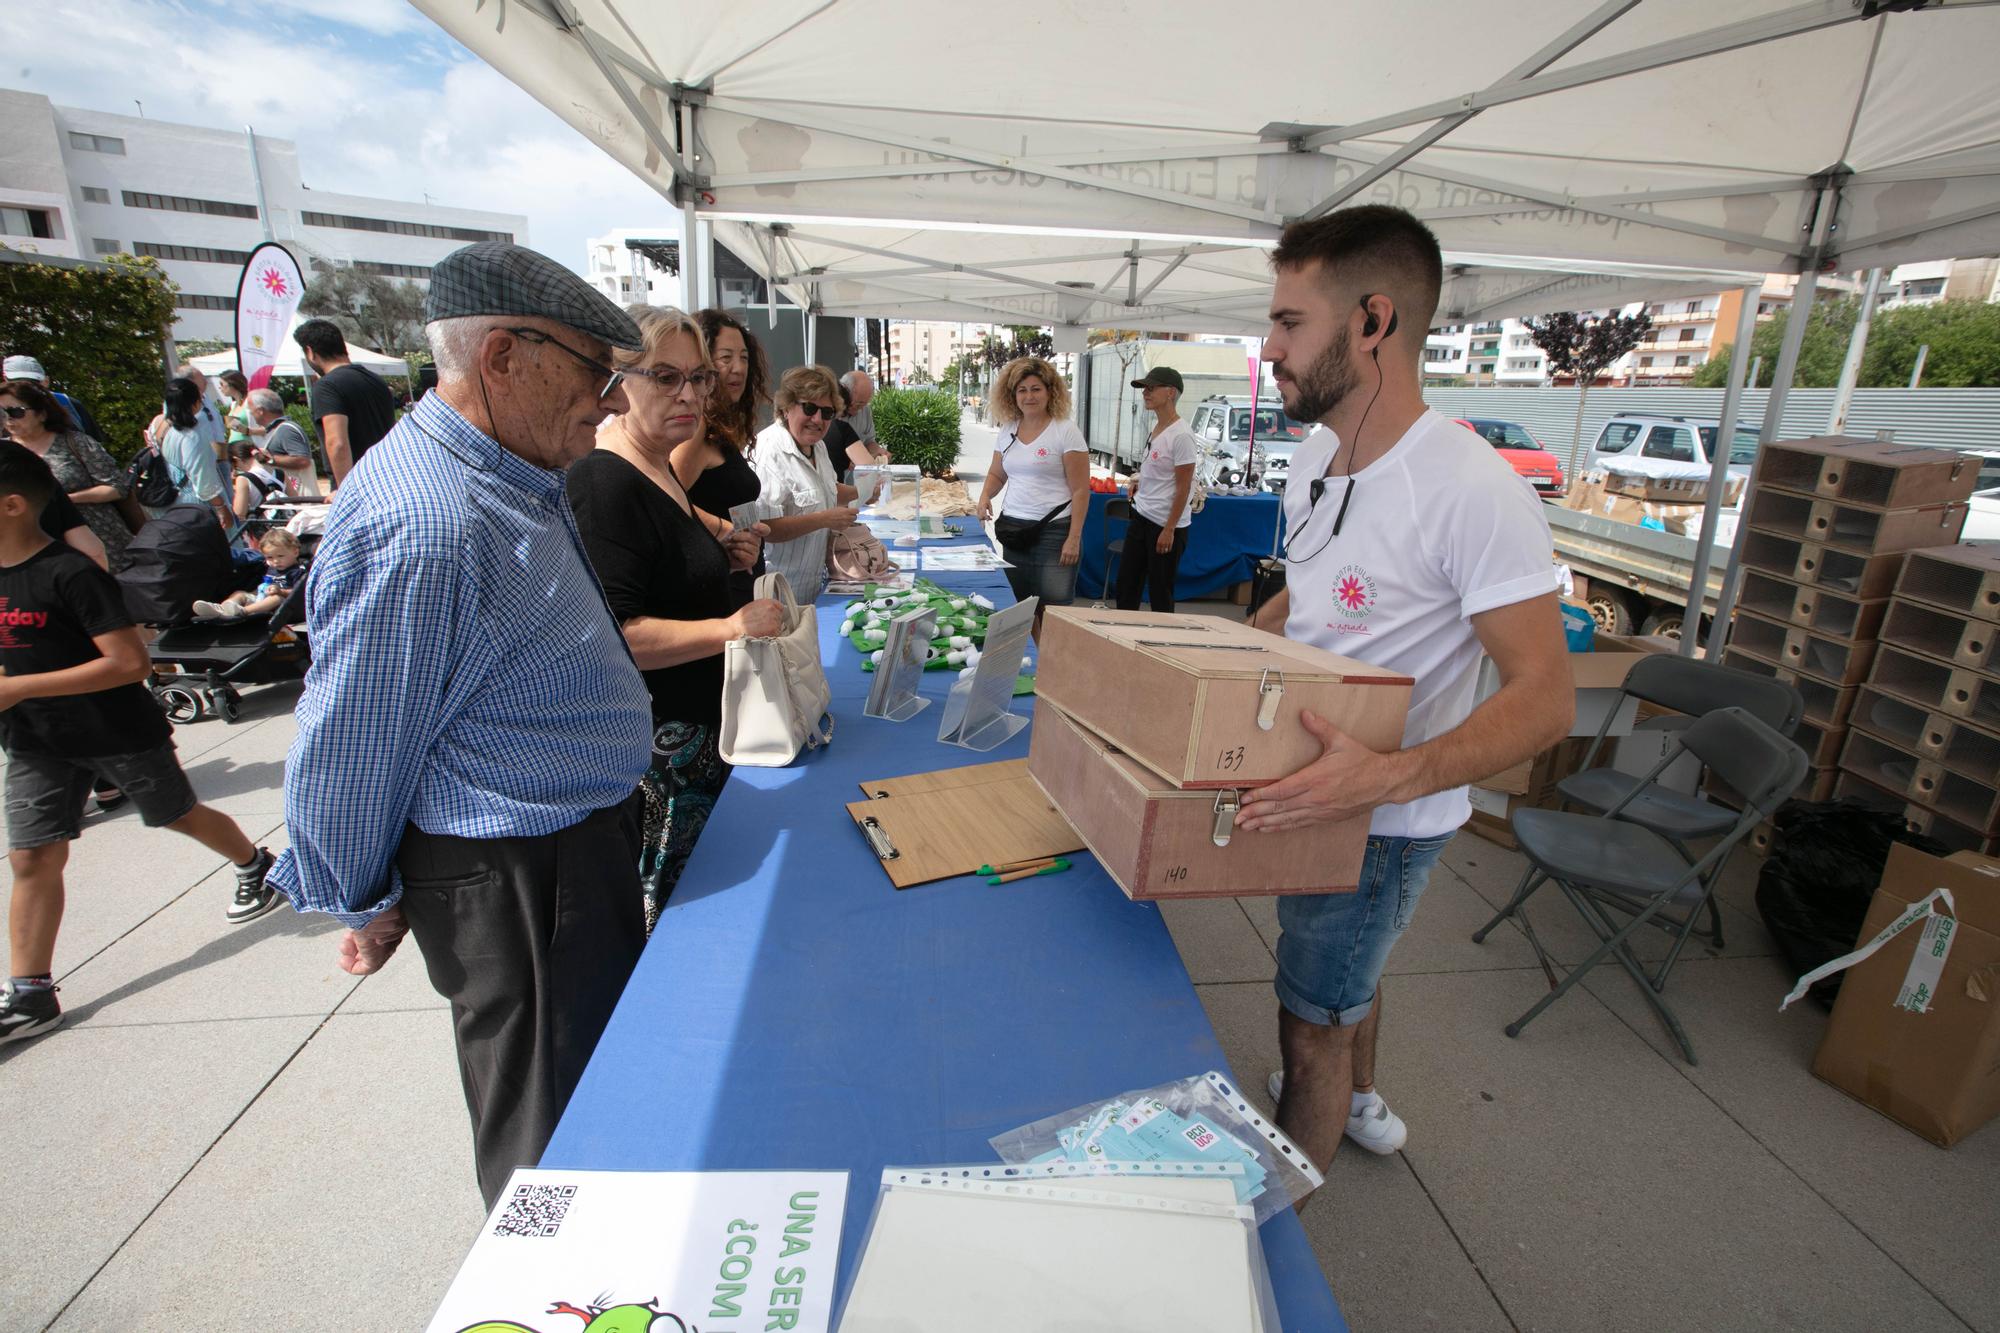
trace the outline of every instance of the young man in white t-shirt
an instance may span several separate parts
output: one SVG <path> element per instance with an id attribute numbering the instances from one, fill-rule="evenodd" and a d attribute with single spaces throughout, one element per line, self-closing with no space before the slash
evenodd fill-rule
<path id="1" fill-rule="evenodd" d="M 1272 257 L 1275 284 L 1263 356 L 1272 366 L 1288 415 L 1325 425 L 1296 451 L 1285 496 L 1287 589 L 1257 615 L 1258 626 L 1415 678 L 1403 748 L 1383 754 L 1367 749 L 1308 711 L 1302 721 L 1324 747 L 1319 761 L 1246 797 L 1237 823 L 1246 830 L 1276 830 L 1373 811 L 1360 887 L 1356 893 L 1279 899 L 1278 980 L 1283 1076 L 1271 1079 L 1281 1126 L 1323 1167 L 1345 1135 L 1378 1154 L 1399 1150 L 1407 1130 L 1374 1090 L 1381 971 L 1445 844 L 1469 815 L 1465 785 L 1527 758 L 1566 735 L 1574 717 L 1573 689 L 1558 612 L 1552 544 L 1539 501 L 1486 442 L 1424 405 L 1419 360 L 1442 284 L 1436 237 L 1407 211 L 1366 205 L 1288 227 Z M 1502 686 L 1475 707 L 1474 688 L 1481 652 L 1494 659 Z"/>
<path id="2" fill-rule="evenodd" d="M 1188 507 L 1199 450 L 1197 439 L 1178 413 L 1178 402 L 1185 386 L 1179 371 L 1165 366 L 1152 368 L 1143 378 L 1131 381 L 1131 386 L 1142 391 L 1142 404 L 1154 415 L 1154 423 L 1131 495 L 1132 515 L 1126 531 L 1115 592 L 1117 605 L 1122 610 L 1138 610 L 1143 597 L 1149 596 L 1151 610 L 1171 614 L 1175 609 L 1174 589 L 1179 563 L 1185 549 L 1190 515 Z"/>

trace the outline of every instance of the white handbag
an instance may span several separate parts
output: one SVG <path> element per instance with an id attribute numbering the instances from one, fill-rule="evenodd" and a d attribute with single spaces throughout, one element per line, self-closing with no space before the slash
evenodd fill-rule
<path id="1" fill-rule="evenodd" d="M 821 664 L 815 607 L 797 603 L 783 574 L 767 573 L 755 580 L 755 597 L 777 600 L 783 610 L 783 627 L 775 637 L 733 639 L 725 645 L 722 719 L 718 747 L 723 760 L 733 765 L 779 767 L 792 763 L 802 749 L 811 750 L 830 742 L 833 732 L 829 687 Z"/>

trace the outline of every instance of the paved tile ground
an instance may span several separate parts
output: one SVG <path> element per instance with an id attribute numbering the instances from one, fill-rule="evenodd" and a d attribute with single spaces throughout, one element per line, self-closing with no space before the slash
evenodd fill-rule
<path id="1" fill-rule="evenodd" d="M 1669 987 L 1702 1062 L 1688 1067 L 1622 973 L 1601 970 L 1512 1041 L 1500 1029 L 1547 989 L 1524 937 L 1510 924 L 1477 946 L 1468 937 L 1513 888 L 1519 858 L 1468 833 L 1452 843 L 1389 970 L 1379 1084 L 1411 1128 L 1407 1150 L 1387 1158 L 1343 1151 L 1304 1222 L 1356 1330 L 2000 1330 L 2000 1257 L 1991 1238 L 2000 1183 L 2000 1127 L 1943 1152 L 1811 1078 L 1806 1067 L 1825 1020 L 1811 1005 L 1775 1010 L 1789 982 L 1750 906 L 1756 863 L 1740 860 L 1724 888 L 1726 948 L 1694 950 Z M 56 960 L 69 1022 L 46 1038 L 0 1050 L 0 1195 L 19 1224 L 0 1274 L 0 1329 L 415 1330 L 429 1317 L 481 1218 L 446 1013 L 409 948 L 380 975 L 357 981 L 334 967 L 333 924 L 280 912 L 238 930 L 222 921 L 230 880 L 218 857 L 123 813 L 92 818 L 72 860 L 68 917 Z M 1272 901 L 1172 904 L 1164 912 L 1240 1082 L 1258 1097 L 1276 1058 Z M 241 725 L 207 721 L 180 730 L 180 751 L 200 790 L 267 844 L 282 840 L 277 790 L 296 686 L 253 691 Z M 1589 936 L 1551 900 L 1535 907 L 1536 928 L 1560 959 L 1574 960 Z"/>

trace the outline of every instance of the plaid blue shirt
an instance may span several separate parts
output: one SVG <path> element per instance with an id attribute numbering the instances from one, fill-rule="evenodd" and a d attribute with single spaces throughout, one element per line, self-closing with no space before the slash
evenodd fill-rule
<path id="1" fill-rule="evenodd" d="M 550 834 L 632 794 L 651 756 L 651 700 L 587 561 L 564 492 L 564 474 L 533 466 L 473 427 L 434 391 L 374 447 L 339 489 L 307 584 L 307 626 L 314 659 L 297 712 L 299 730 L 288 758 L 285 791 L 291 845 L 268 876 L 298 910 L 327 912 L 351 927 L 363 924 L 402 895 L 393 860 L 407 823 L 433 834 L 488 838 Z"/>

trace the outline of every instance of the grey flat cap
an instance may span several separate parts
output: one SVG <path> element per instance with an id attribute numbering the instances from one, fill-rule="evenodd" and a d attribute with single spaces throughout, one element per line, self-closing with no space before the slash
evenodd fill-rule
<path id="1" fill-rule="evenodd" d="M 626 350 L 641 350 L 644 341 L 637 325 L 623 310 L 572 272 L 538 252 L 505 242 L 482 242 L 456 250 L 432 267 L 424 308 L 424 321 L 491 315 L 535 317 L 556 321 Z"/>

